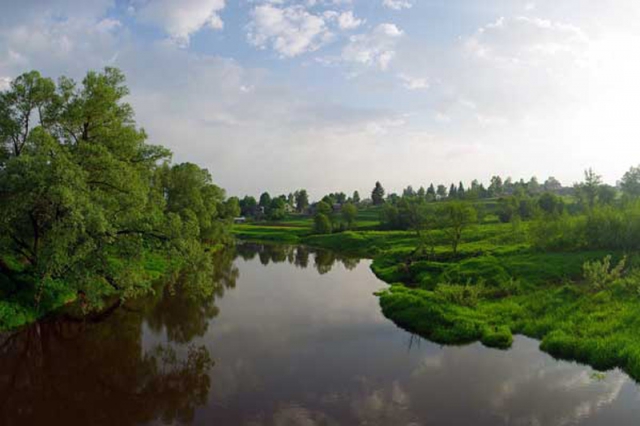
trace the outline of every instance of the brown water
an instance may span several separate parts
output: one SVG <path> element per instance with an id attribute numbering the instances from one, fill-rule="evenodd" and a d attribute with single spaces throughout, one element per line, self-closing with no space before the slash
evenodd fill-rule
<path id="1" fill-rule="evenodd" d="M 236 260 L 231 252 L 217 259 L 204 288 L 215 283 L 215 296 L 206 296 L 197 291 L 203 283 L 173 292 L 167 287 L 152 297 L 130 303 L 89 321 L 79 321 L 64 315 L 40 323 L 0 341 L 0 425 L 112 425 L 167 424 L 304 426 L 323 425 L 636 425 L 640 423 L 640 388 L 624 374 L 616 371 L 600 376 L 587 366 L 556 360 L 539 351 L 537 341 L 517 337 L 513 349 L 505 352 L 485 348 L 477 344 L 464 347 L 442 347 L 408 334 L 383 317 L 373 292 L 385 286 L 369 271 L 369 262 L 340 259 L 330 253 L 275 246 L 242 246 Z"/>

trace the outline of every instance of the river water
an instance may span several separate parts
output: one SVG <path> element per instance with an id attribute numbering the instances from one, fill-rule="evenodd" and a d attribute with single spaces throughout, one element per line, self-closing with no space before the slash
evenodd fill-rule
<path id="1" fill-rule="evenodd" d="M 369 271 L 370 261 L 341 258 L 331 253 L 301 247 L 242 245 L 235 251 L 221 254 L 205 277 L 190 277 L 197 283 L 183 291 L 179 285 L 160 287 L 154 296 L 135 301 L 84 321 L 67 314 L 46 320 L 0 340 L 0 425 L 129 425 L 160 424 L 310 426 L 319 425 L 636 425 L 640 423 L 640 387 L 618 370 L 599 375 L 587 366 L 556 360 L 539 350 L 537 341 L 517 336 L 511 351 L 497 351 L 477 344 L 461 347 L 445 347 L 425 341 L 396 327 L 382 315 L 374 292 L 386 286 Z M 214 287 L 214 295 L 197 289 Z"/>

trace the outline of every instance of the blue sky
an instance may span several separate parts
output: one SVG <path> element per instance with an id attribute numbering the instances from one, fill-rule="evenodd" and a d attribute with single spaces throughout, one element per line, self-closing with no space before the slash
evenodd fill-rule
<path id="1" fill-rule="evenodd" d="M 279 193 L 305 187 L 316 197 L 330 191 L 369 191 L 377 179 L 393 192 L 405 187 L 477 179 L 486 181 L 494 174 L 519 178 L 555 176 L 567 185 L 581 179 L 582 170 L 592 166 L 612 184 L 632 165 L 640 163 L 640 117 L 636 106 L 640 91 L 640 2 L 629 0 L 592 1 L 578 0 L 159 0 L 0 0 L 0 89 L 22 72 L 36 68 L 48 76 L 68 75 L 80 79 L 87 70 L 117 65 L 127 75 L 139 124 L 149 132 L 151 142 L 166 145 L 175 152 L 175 161 L 193 161 L 209 169 L 217 182 L 232 194 L 257 194 L 263 190 Z"/>

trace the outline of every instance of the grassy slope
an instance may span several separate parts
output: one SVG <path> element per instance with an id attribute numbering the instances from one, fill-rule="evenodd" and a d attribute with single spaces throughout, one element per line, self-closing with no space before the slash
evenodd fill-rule
<path id="1" fill-rule="evenodd" d="M 513 334 L 522 334 L 540 339 L 542 349 L 557 357 L 581 361 L 600 369 L 620 367 L 636 379 L 640 379 L 640 277 L 634 274 L 616 282 L 604 291 L 594 292 L 581 282 L 582 266 L 585 261 L 599 259 L 610 253 L 619 258 L 622 253 L 590 252 L 552 253 L 535 252 L 526 242 L 526 224 L 519 229 L 499 223 L 489 214 L 484 223 L 466 231 L 459 256 L 453 259 L 444 234 L 441 230 L 431 231 L 430 237 L 434 244 L 434 256 L 415 256 L 417 238 L 412 232 L 376 231 L 378 211 L 368 210 L 359 214 L 356 227 L 353 231 L 329 235 L 312 235 L 310 218 L 292 217 L 279 224 L 249 224 L 235 226 L 234 233 L 241 239 L 306 244 L 375 259 L 371 267 L 377 276 L 392 285 L 379 294 L 383 313 L 400 326 L 439 343 L 462 344 L 479 341 L 490 347 L 509 348 Z"/>

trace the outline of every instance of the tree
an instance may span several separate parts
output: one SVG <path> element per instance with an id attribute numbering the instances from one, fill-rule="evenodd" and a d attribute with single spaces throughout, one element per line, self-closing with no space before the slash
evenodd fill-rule
<path id="1" fill-rule="evenodd" d="M 403 190 L 403 195 L 401 195 L 405 198 L 415 197 L 416 193 L 411 185 L 408 186 L 408 187 Z"/>
<path id="2" fill-rule="evenodd" d="M 352 198 L 353 203 L 358 204 L 361 202 L 361 198 L 359 193 L 356 189 L 356 191 L 354 191 Z"/>
<path id="3" fill-rule="evenodd" d="M 286 197 L 277 197 L 272 199 L 270 204 L 267 210 L 267 216 L 269 220 L 275 221 L 284 219 L 286 212 Z"/>
<path id="4" fill-rule="evenodd" d="M 317 213 L 314 217 L 314 232 L 318 234 L 330 234 L 332 231 L 332 225 L 330 220 L 327 215 L 321 213 Z"/>
<path id="5" fill-rule="evenodd" d="M 593 209 L 597 202 L 599 189 L 602 184 L 602 180 L 601 176 L 597 174 L 590 168 L 584 172 L 585 179 L 584 182 L 575 185 L 577 195 L 582 205 L 589 209 Z"/>
<path id="6" fill-rule="evenodd" d="M 562 188 L 562 184 L 554 177 L 552 176 L 547 179 L 543 185 L 544 190 L 548 192 L 557 192 L 561 190 Z"/>
<path id="7" fill-rule="evenodd" d="M 191 164 L 169 166 L 170 150 L 147 143 L 147 134 L 135 124 L 133 108 L 122 100 L 129 94 L 123 74 L 115 68 L 106 68 L 101 72 L 89 72 L 80 84 L 62 76 L 57 85 L 35 72 L 26 73 L 14 80 L 8 91 L 0 93 L 0 141 L 3 153 L 0 169 L 0 255 L 16 259 L 25 274 L 31 276 L 36 302 L 47 289 L 54 293 L 62 288 L 80 293 L 88 307 L 100 306 L 105 294 L 128 298 L 150 291 L 152 278 L 144 267 L 145 253 L 152 249 L 186 260 L 204 253 L 202 241 L 221 242 L 226 239 L 230 215 L 237 211 L 237 200 L 225 201 L 225 191 L 213 184 L 207 171 Z"/>
<path id="8" fill-rule="evenodd" d="M 445 186 L 441 184 L 439 185 L 438 186 L 436 192 L 437 195 L 442 198 L 446 198 L 447 196 L 447 190 Z"/>
<path id="9" fill-rule="evenodd" d="M 631 167 L 631 169 L 625 173 L 620 183 L 620 187 L 625 196 L 631 199 L 635 199 L 640 197 L 640 166 L 636 167 Z"/>
<path id="10" fill-rule="evenodd" d="M 305 189 L 301 189 L 301 190 L 295 192 L 295 198 L 296 208 L 299 213 L 302 213 L 308 208 L 309 204 L 309 199 L 307 191 Z"/>
<path id="11" fill-rule="evenodd" d="M 494 197 L 498 197 L 502 195 L 504 192 L 504 187 L 502 179 L 500 176 L 493 176 L 491 179 L 490 185 L 488 189 L 490 196 Z"/>
<path id="12" fill-rule="evenodd" d="M 464 198 L 465 192 L 465 188 L 462 182 L 460 182 L 457 191 L 457 197 L 460 198 Z"/>
<path id="13" fill-rule="evenodd" d="M 418 198 L 423 199 L 425 199 L 427 192 L 423 186 L 421 186 L 417 192 L 416 194 Z"/>
<path id="14" fill-rule="evenodd" d="M 16 157 L 20 155 L 27 144 L 30 133 L 37 123 L 44 127 L 49 126 L 52 106 L 56 100 L 55 91 L 55 85 L 51 79 L 41 77 L 40 73 L 36 71 L 31 71 L 20 76 L 11 82 L 10 89 L 0 95 L 0 142 Z M 37 112 L 37 121 L 33 116 Z"/>
<path id="15" fill-rule="evenodd" d="M 534 195 L 539 194 L 541 190 L 541 186 L 535 176 L 533 176 L 526 185 L 527 186 L 527 190 L 530 195 Z"/>
<path id="16" fill-rule="evenodd" d="M 436 194 L 436 190 L 433 183 L 431 183 L 427 190 L 427 199 L 430 201 L 432 201 L 436 199 L 436 195 L 439 195 L 444 196 L 440 194 Z M 443 185 L 442 188 L 446 193 L 446 187 L 445 189 Z"/>
<path id="17" fill-rule="evenodd" d="M 241 215 L 244 216 L 254 216 L 256 213 L 256 209 L 258 204 L 255 198 L 251 196 L 246 196 L 240 201 Z"/>
<path id="18" fill-rule="evenodd" d="M 264 209 L 267 210 L 271 204 L 271 197 L 269 193 L 267 192 L 263 192 L 265 193 L 262 193 L 259 199 L 259 203 L 258 205 Z"/>
<path id="19" fill-rule="evenodd" d="M 456 186 L 452 183 L 449 190 L 448 195 L 449 198 L 454 199 L 452 198 L 457 198 L 458 194 L 458 190 Z"/>
<path id="20" fill-rule="evenodd" d="M 458 253 L 458 248 L 462 239 L 463 231 L 468 227 L 477 222 L 477 212 L 473 206 L 469 203 L 461 202 L 448 202 L 441 207 L 440 216 L 444 230 L 449 239 L 454 256 Z"/>
<path id="21" fill-rule="evenodd" d="M 342 212 L 341 212 L 343 220 L 347 223 L 347 229 L 351 229 L 354 223 L 358 213 L 358 211 L 355 205 L 351 203 L 346 203 L 342 208 Z"/>
<path id="22" fill-rule="evenodd" d="M 332 211 L 332 206 L 329 204 L 323 201 L 316 203 L 316 212 L 322 214 L 323 214 L 328 217 L 331 215 Z"/>
<path id="23" fill-rule="evenodd" d="M 564 211 L 565 205 L 563 200 L 561 197 L 550 192 L 544 192 L 538 200 L 538 204 L 541 210 L 545 213 L 549 215 L 561 215 Z"/>
<path id="24" fill-rule="evenodd" d="M 384 199 L 385 191 L 380 182 L 376 182 L 375 186 L 372 192 L 371 198 L 374 205 L 380 205 L 384 203 Z"/>

